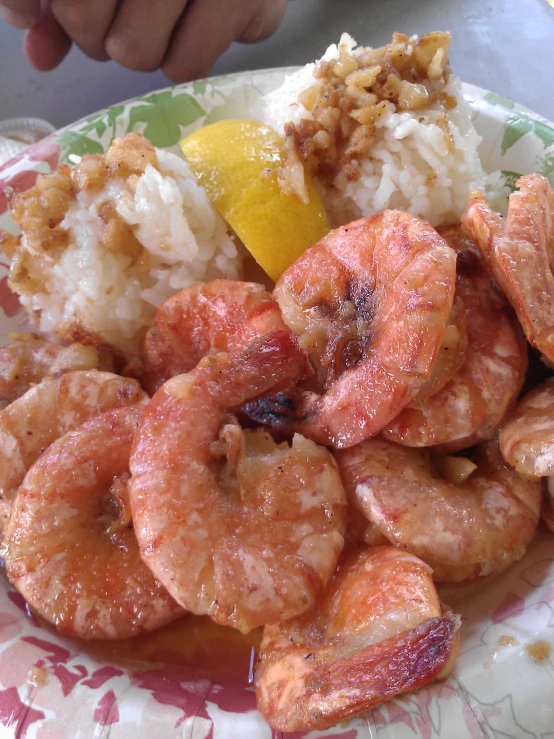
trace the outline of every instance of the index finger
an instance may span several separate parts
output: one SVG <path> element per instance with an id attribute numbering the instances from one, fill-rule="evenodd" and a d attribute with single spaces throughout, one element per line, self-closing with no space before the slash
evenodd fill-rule
<path id="1" fill-rule="evenodd" d="M 41 7 L 40 0 L 0 0 L 0 16 L 8 23 L 14 27 L 20 29 L 29 28 L 39 20 Z"/>
<path id="2" fill-rule="evenodd" d="M 275 31 L 280 23 L 285 11 L 286 0 L 207 0 L 191 0 L 180 22 L 176 27 L 167 53 L 162 65 L 163 72 L 172 81 L 181 82 L 206 76 L 219 56 L 224 53 L 233 41 L 252 42 L 263 38 Z"/>

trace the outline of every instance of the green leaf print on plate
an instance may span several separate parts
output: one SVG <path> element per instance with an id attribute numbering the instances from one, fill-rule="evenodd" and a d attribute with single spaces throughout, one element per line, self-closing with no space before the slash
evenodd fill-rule
<path id="1" fill-rule="evenodd" d="M 126 109 L 124 105 L 117 105 L 109 108 L 107 112 L 107 122 L 113 129 L 113 135 L 115 138 L 115 130 L 117 119 L 125 113 Z"/>
<path id="2" fill-rule="evenodd" d="M 492 105 L 494 106 L 498 106 L 507 110 L 512 110 L 515 106 L 514 102 L 502 96 L 492 92 L 488 92 L 484 95 L 484 99 Z"/>
<path id="3" fill-rule="evenodd" d="M 157 147 L 166 148 L 177 144 L 181 136 L 181 126 L 187 126 L 199 119 L 205 112 L 193 96 L 186 93 L 172 95 L 171 91 L 164 91 L 160 93 L 154 93 L 143 98 L 143 104 L 131 108 L 129 112 L 129 121 L 127 132 L 133 131 L 140 122 L 146 124 L 142 131 L 152 144 Z"/>
<path id="4" fill-rule="evenodd" d="M 82 156 L 85 154 L 100 154 L 104 153 L 104 148 L 100 143 L 81 133 L 73 131 L 63 131 L 60 135 L 57 142 L 63 153 L 64 160 L 71 155 Z"/>
<path id="5" fill-rule="evenodd" d="M 522 175 L 519 173 L 511 171 L 502 170 L 501 174 L 502 174 L 505 180 L 506 187 L 509 187 L 512 192 L 516 190 L 516 182 Z"/>
<path id="6" fill-rule="evenodd" d="M 551 152 L 542 159 L 541 164 L 540 170 L 543 175 L 548 179 L 554 188 L 554 152 Z"/>
<path id="7" fill-rule="evenodd" d="M 554 131 L 551 126 L 539 120 L 535 120 L 531 119 L 533 126 L 533 131 L 537 137 L 541 140 L 546 147 L 551 147 L 554 143 Z"/>
<path id="8" fill-rule="evenodd" d="M 198 95 L 204 94 L 206 91 L 208 82 L 205 78 L 201 80 L 193 81 L 193 94 Z"/>
<path id="9" fill-rule="evenodd" d="M 504 134 L 501 143 L 501 154 L 504 155 L 508 149 L 512 147 L 521 137 L 530 132 L 533 128 L 533 122 L 528 118 L 516 114 L 509 118 L 505 125 Z"/>
<path id="10" fill-rule="evenodd" d="M 504 155 L 508 149 L 512 147 L 522 136 L 532 131 L 541 141 L 545 147 L 551 147 L 554 143 L 554 130 L 548 125 L 537 119 L 519 114 L 514 114 L 506 121 L 504 133 L 501 143 L 501 154 Z"/>

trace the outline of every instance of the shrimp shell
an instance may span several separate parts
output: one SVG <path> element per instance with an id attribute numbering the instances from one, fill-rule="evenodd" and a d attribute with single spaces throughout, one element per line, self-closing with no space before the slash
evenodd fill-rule
<path id="1" fill-rule="evenodd" d="M 389 546 L 361 550 L 343 560 L 323 597 L 313 609 L 298 618 L 265 627 L 256 674 L 256 693 L 259 710 L 273 728 L 279 731 L 322 730 L 405 692 L 445 677 L 451 669 L 459 648 L 460 618 L 451 614 L 441 616 L 441 607 L 427 566 L 412 555 Z"/>
<path id="2" fill-rule="evenodd" d="M 503 427 L 499 435 L 500 450 L 506 462 L 514 467 L 519 473 L 538 477 L 554 475 L 554 377 L 534 388 L 520 400 Z"/>
<path id="3" fill-rule="evenodd" d="M 281 275 L 274 291 L 285 321 L 300 337 L 300 345 L 308 351 L 327 392 L 322 395 L 304 393 L 298 406 L 295 430 L 318 442 L 341 448 L 352 446 L 376 434 L 412 399 L 431 375 L 453 304 L 455 277 L 455 253 L 429 225 L 412 215 L 396 211 L 386 211 L 336 229 L 307 251 Z"/>
<path id="4" fill-rule="evenodd" d="M 172 378 L 153 396 L 137 431 L 131 459 L 130 500 L 134 524 L 143 559 L 177 601 L 194 614 L 207 614 L 218 623 L 233 626 L 244 632 L 268 622 L 291 617 L 309 608 L 333 573 L 344 542 L 347 506 L 338 471 L 330 452 L 297 435 L 291 445 L 277 446 L 263 431 L 243 432 L 230 410 L 250 398 L 296 382 L 304 370 L 304 356 L 287 331 L 262 337 L 243 355 L 230 357 L 224 353 L 205 357 L 192 372 Z"/>
<path id="5" fill-rule="evenodd" d="M 97 370 L 67 372 L 57 379 L 45 379 L 0 412 L 0 532 L 5 528 L 16 492 L 29 468 L 53 441 L 97 414 L 115 407 L 147 403 L 148 398 L 137 381 Z"/>
<path id="6" fill-rule="evenodd" d="M 527 345 L 510 307 L 491 280 L 489 274 L 476 246 L 460 228 L 450 228 L 441 232 L 457 253 L 456 295 L 464 303 L 467 321 L 468 343 L 465 362 L 446 386 L 430 398 L 417 396 L 383 431 L 383 435 L 389 440 L 410 446 L 423 447 L 443 445 L 445 450 L 454 451 L 494 437 L 504 417 L 515 401 L 524 381 L 528 365 Z"/>
<path id="7" fill-rule="evenodd" d="M 497 439 L 481 444 L 472 460 L 478 468 L 465 481 L 455 485 L 439 477 L 428 454 L 424 451 L 397 445 L 380 437 L 335 454 L 347 494 L 352 503 L 357 506 L 390 542 L 416 555 L 432 567 L 436 581 L 460 581 L 500 571 L 521 558 L 535 535 L 539 519 L 542 494 L 540 482 L 521 475 L 503 461 Z"/>
<path id="8" fill-rule="evenodd" d="M 477 243 L 494 276 L 513 307 L 529 342 L 543 353 L 550 363 L 554 363 L 554 278 L 551 267 L 554 260 L 554 194 L 547 178 L 537 174 L 522 176 L 516 184 L 520 189 L 510 195 L 508 213 L 505 222 L 498 214 L 494 213 L 484 199 L 478 199 L 471 202 L 462 218 L 463 224 Z"/>
<path id="9" fill-rule="evenodd" d="M 5 559 L 7 575 L 33 609 L 62 632 L 86 639 L 122 639 L 146 633 L 182 616 L 184 612 L 155 579 L 141 559 L 134 533 L 124 519 L 119 523 L 119 503 L 109 491 L 115 480 L 121 497 L 121 486 L 128 477 L 129 456 L 134 433 L 143 411 L 143 406 L 115 409 L 96 416 L 52 443 L 30 469 L 18 491 L 5 535 Z"/>

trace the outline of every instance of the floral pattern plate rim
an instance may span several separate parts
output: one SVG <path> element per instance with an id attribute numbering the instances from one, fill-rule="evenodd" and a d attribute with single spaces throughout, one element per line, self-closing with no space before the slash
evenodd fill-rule
<path id="1" fill-rule="evenodd" d="M 163 735 L 164 739 L 213 739 L 220 737 L 268 739 L 282 735 L 272 731 L 256 711 L 253 689 L 230 684 L 217 685 L 189 666 L 127 665 L 91 655 L 74 642 L 43 628 L 27 610 L 21 597 L 3 579 L 0 588 L 0 736 L 67 739 L 74 736 L 147 739 Z M 462 647 L 457 666 L 451 678 L 376 708 L 367 715 L 330 730 L 296 733 L 296 739 L 324 737 L 339 739 L 480 739 L 484 737 L 543 739 L 554 736 L 554 665 L 550 651 L 554 641 L 554 538 L 542 531 L 525 557 L 505 573 L 464 588 L 452 588 L 442 593 L 444 600 L 463 616 Z M 70 125 L 24 151 L 0 170 L 0 228 L 15 229 L 8 212 L 11 195 L 32 185 L 39 173 L 54 170 L 59 162 L 74 163 L 82 154 L 103 152 L 114 136 L 141 130 L 155 145 L 176 150 L 180 139 L 195 128 L 223 118 L 254 117 L 261 95 L 277 86 L 291 69 L 275 69 L 211 78 L 157 91 L 110 107 Z M 486 171 L 501 170 L 510 188 L 521 174 L 537 170 L 554 181 L 554 125 L 511 101 L 471 85 L 464 85 L 478 132 L 482 135 L 481 156 Z M 25 327 L 17 301 L 7 287 L 7 260 L 0 258 L 0 343 L 7 343 L 9 333 Z M 541 646 L 543 659 L 532 658 L 534 644 Z"/>

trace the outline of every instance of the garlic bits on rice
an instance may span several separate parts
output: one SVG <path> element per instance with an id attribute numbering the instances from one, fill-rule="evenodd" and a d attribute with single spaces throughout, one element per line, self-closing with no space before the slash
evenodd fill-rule
<path id="1" fill-rule="evenodd" d="M 2 246 L 11 258 L 10 284 L 41 335 L 64 341 L 74 340 L 106 346 L 126 357 L 136 354 L 157 306 L 177 291 L 197 281 L 240 277 L 240 258 L 231 232 L 182 158 L 170 152 L 155 149 L 141 134 L 130 134 L 115 140 L 104 155 L 85 155 L 74 169 L 63 165 L 56 173 L 39 177 L 35 186 L 15 197 L 12 206 L 13 217 L 23 233 Z"/>
<path id="2" fill-rule="evenodd" d="M 499 172 L 486 177 L 478 155 L 479 136 L 473 125 L 469 103 L 464 99 L 460 80 L 451 73 L 448 61 L 450 33 L 435 32 L 419 37 L 395 33 L 390 44 L 379 48 L 359 47 L 350 35 L 342 34 L 339 44 L 330 46 L 321 59 L 288 76 L 280 87 L 265 96 L 263 110 L 264 121 L 287 138 L 288 161 L 281 182 L 288 176 L 291 188 L 302 191 L 300 162 L 314 178 L 332 225 L 337 226 L 388 209 L 404 210 L 422 218 L 434 226 L 458 222 L 467 204 L 470 192 L 479 188 L 497 208 L 507 195 Z"/>

